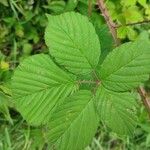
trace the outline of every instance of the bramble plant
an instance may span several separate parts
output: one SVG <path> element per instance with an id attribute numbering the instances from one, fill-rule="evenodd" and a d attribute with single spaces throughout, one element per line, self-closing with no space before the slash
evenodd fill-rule
<path id="1" fill-rule="evenodd" d="M 79 150 L 85 148 L 91 141 L 98 127 L 100 121 L 104 123 L 109 128 L 120 135 L 125 135 L 132 134 L 137 124 L 137 117 L 136 88 L 142 83 L 148 80 L 150 71 L 150 43 L 147 34 L 143 33 L 135 42 L 129 42 L 121 45 L 110 52 L 102 63 L 100 59 L 101 51 L 99 39 L 92 24 L 89 22 L 88 18 L 78 13 L 72 12 L 68 12 L 63 14 L 55 16 L 47 15 L 48 19 L 48 25 L 45 32 L 45 41 L 49 49 L 49 54 L 40 54 L 29 57 L 22 62 L 15 71 L 12 81 L 13 95 L 15 102 L 16 108 L 22 115 L 25 120 L 32 126 L 44 126 L 46 131 L 45 134 L 51 147 L 60 150 Z"/>

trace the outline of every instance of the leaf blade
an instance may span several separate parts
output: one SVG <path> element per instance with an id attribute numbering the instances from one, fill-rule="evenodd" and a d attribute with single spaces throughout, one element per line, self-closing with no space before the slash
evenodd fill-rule
<path id="1" fill-rule="evenodd" d="M 99 75 L 102 82 L 103 86 L 110 90 L 117 91 L 127 91 L 137 87 L 148 79 L 150 71 L 150 45 L 149 41 L 141 39 L 133 43 L 130 42 L 122 45 L 119 47 L 113 50 L 107 57 L 101 67 L 99 71 Z"/>
<path id="2" fill-rule="evenodd" d="M 70 150 L 68 149 L 76 150 L 76 149 L 80 150 L 84 149 L 89 143 L 93 137 L 96 131 L 98 124 L 98 119 L 95 110 L 92 96 L 90 92 L 85 90 L 82 90 L 69 97 L 59 106 L 53 114 L 53 117 L 51 118 L 50 125 L 50 129 L 48 135 L 50 144 L 57 149 L 64 150 Z M 87 123 L 88 125 L 88 131 L 87 128 Z"/>
<path id="3" fill-rule="evenodd" d="M 113 131 L 119 134 L 120 135 L 126 135 L 133 134 L 135 128 L 137 124 L 137 119 L 136 112 L 137 104 L 135 100 L 135 95 L 132 94 L 127 92 L 125 93 L 120 93 L 109 91 L 102 86 L 100 87 L 99 87 L 96 94 L 97 100 L 97 106 L 100 119 Z"/>
<path id="4" fill-rule="evenodd" d="M 48 121 L 50 117 L 50 113 L 53 109 L 61 97 L 62 98 L 67 96 L 74 91 L 77 87 L 75 83 L 75 78 L 74 76 L 70 76 L 58 67 L 53 62 L 48 55 L 40 54 L 28 58 L 24 60 L 21 64 L 16 70 L 12 81 L 13 97 L 14 97 L 16 106 L 19 111 L 22 115 L 30 124 L 37 125 L 44 124 Z"/>
<path id="5" fill-rule="evenodd" d="M 68 70 L 74 73 L 81 74 L 89 73 L 93 69 L 97 66 L 99 60 L 100 52 L 100 44 L 94 28 L 92 24 L 90 23 L 86 17 L 74 12 L 68 12 L 70 13 L 66 13 L 56 16 L 48 16 L 49 23 L 46 29 L 45 35 L 45 39 L 46 43 L 49 48 L 50 54 L 55 57 L 56 61 L 60 64 L 65 66 Z"/>

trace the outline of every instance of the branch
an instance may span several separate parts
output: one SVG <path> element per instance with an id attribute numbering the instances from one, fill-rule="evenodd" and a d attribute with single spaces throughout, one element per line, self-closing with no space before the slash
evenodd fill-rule
<path id="1" fill-rule="evenodd" d="M 88 0 L 88 16 L 91 17 L 92 13 L 92 0 Z"/>
<path id="2" fill-rule="evenodd" d="M 99 80 L 95 81 L 87 80 L 79 80 L 78 83 L 81 84 L 99 84 L 101 82 Z"/>
<path id="3" fill-rule="evenodd" d="M 141 86 L 138 90 L 139 93 L 142 99 L 142 101 L 147 110 L 149 114 L 149 118 L 150 116 L 150 100 L 144 88 L 142 87 Z"/>
<path id="4" fill-rule="evenodd" d="M 117 28 L 116 29 L 117 26 L 112 20 L 106 7 L 104 3 L 104 0 L 98 0 L 98 5 L 101 11 L 102 15 L 103 15 L 106 22 L 108 26 L 113 37 L 116 44 L 117 45 L 121 44 L 120 43 L 120 41 L 117 37 L 117 34 L 116 30 Z M 139 90 L 138 90 L 140 95 L 141 95 L 143 103 L 149 114 L 150 117 L 150 102 L 149 98 L 148 98 L 146 93 L 143 87 L 142 89 L 140 86 Z M 133 25 L 141 23 L 140 21 L 139 23 L 127 24 L 128 25 Z M 142 22 L 143 23 L 146 21 Z M 148 22 L 150 22 L 149 20 Z"/>
<path id="5" fill-rule="evenodd" d="M 115 42 L 117 46 L 120 44 L 120 40 L 117 38 L 116 25 L 112 20 L 106 7 L 104 3 L 104 0 L 98 0 L 98 6 L 101 11 L 102 15 L 103 15 L 106 22 L 112 35 Z"/>
<path id="6" fill-rule="evenodd" d="M 130 23 L 123 25 L 116 25 L 115 28 L 118 28 L 124 26 L 130 26 L 139 25 L 147 23 L 150 23 L 150 20 L 145 20 L 138 22 Z"/>

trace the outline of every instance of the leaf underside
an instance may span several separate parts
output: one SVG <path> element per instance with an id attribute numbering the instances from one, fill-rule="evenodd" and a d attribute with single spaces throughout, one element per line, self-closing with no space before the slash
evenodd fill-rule
<path id="1" fill-rule="evenodd" d="M 19 66 L 16 70 L 14 74 L 12 85 L 14 95 L 12 96 L 14 97 L 16 106 L 19 112 L 21 113 L 25 120 L 27 120 L 30 124 L 35 125 L 39 125 L 47 123 L 51 115 L 51 111 L 53 110 L 55 106 L 58 102 L 60 98 L 66 97 L 76 89 L 75 78 L 74 76 L 70 76 L 65 72 L 58 67 L 54 63 L 48 55 L 40 54 L 39 55 L 35 55 L 24 60 Z"/>
<path id="2" fill-rule="evenodd" d="M 93 102 L 93 98 L 92 93 L 86 90 L 82 90 L 65 99 L 63 103 L 58 106 L 54 112 L 52 117 L 50 120 L 49 125 L 48 136 L 47 134 L 50 143 L 53 148 L 61 150 L 83 150 L 91 141 L 95 133 L 98 126 L 98 119 L 95 110 Z"/>
<path id="3" fill-rule="evenodd" d="M 97 65 L 99 60 L 100 52 L 100 45 L 98 37 L 93 26 L 89 21 L 87 17 L 81 15 L 81 14 L 73 12 L 68 12 L 70 13 L 66 13 L 56 16 L 52 16 L 48 15 L 48 21 L 49 21 L 45 34 L 45 39 L 46 43 L 49 48 L 50 53 L 56 60 L 60 65 L 62 65 L 71 72 L 74 73 L 79 74 L 83 74 L 90 73 Z"/>

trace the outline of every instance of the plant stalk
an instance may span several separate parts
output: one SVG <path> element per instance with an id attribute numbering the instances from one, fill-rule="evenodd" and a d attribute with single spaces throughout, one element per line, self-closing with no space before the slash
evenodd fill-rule
<path id="1" fill-rule="evenodd" d="M 112 20 L 109 14 L 108 9 L 107 9 L 105 4 L 104 1 L 105 0 L 98 0 L 98 6 L 102 14 L 102 15 L 104 18 L 107 24 L 112 35 L 115 42 L 116 46 L 120 45 L 120 41 L 117 37 L 116 25 Z"/>
<path id="2" fill-rule="evenodd" d="M 148 112 L 150 118 L 150 99 L 147 94 L 144 88 L 142 87 L 141 86 L 138 90 L 139 93 L 142 99 L 142 101 L 144 105 Z"/>
<path id="3" fill-rule="evenodd" d="M 95 81 L 87 80 L 82 80 L 80 81 L 79 79 L 78 83 L 81 84 L 99 84 L 101 82 L 99 80 Z"/>

